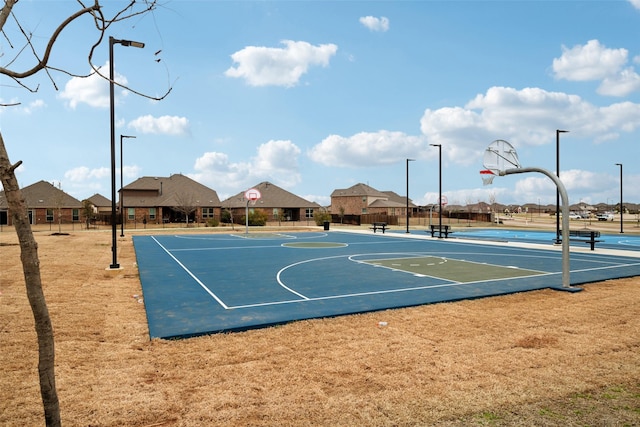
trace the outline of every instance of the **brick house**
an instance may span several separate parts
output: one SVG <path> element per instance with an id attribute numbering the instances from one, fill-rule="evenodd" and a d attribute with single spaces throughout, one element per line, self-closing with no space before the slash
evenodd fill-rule
<path id="1" fill-rule="evenodd" d="M 50 183 L 43 180 L 20 189 L 27 205 L 27 212 L 30 224 L 34 225 L 47 224 L 64 224 L 81 223 L 83 220 L 82 215 L 83 203 L 74 198 Z M 0 194 L 0 225 L 12 225 L 12 219 L 8 211 L 8 206 L 4 190 Z"/>
<path id="2" fill-rule="evenodd" d="M 331 197 L 331 212 L 335 215 L 352 215 L 375 214 L 383 214 L 391 216 L 406 216 L 406 207 L 407 198 L 390 191 L 381 192 L 363 183 L 359 183 L 346 189 L 337 189 L 332 192 Z M 409 206 L 410 212 L 417 208 L 409 199 Z"/>
<path id="3" fill-rule="evenodd" d="M 102 222 L 111 223 L 111 201 L 107 198 L 97 193 L 86 199 L 83 202 L 89 203 L 93 217 L 92 219 Z"/>
<path id="4" fill-rule="evenodd" d="M 312 221 L 314 213 L 322 207 L 317 203 L 308 201 L 273 184 L 265 181 L 253 187 L 260 192 L 261 198 L 257 201 L 255 205 L 249 205 L 249 209 L 254 210 L 259 210 L 266 214 L 269 221 L 302 221 L 307 220 Z M 239 218 L 244 217 L 247 209 L 247 200 L 244 195 L 244 191 L 222 201 L 222 209 L 230 211 L 235 221 Z"/>
<path id="5" fill-rule="evenodd" d="M 122 188 L 117 208 L 123 210 L 125 223 L 144 223 L 157 224 L 173 222 L 190 222 L 204 223 L 211 219 L 219 220 L 221 211 L 219 198 L 215 191 L 181 174 L 174 174 L 168 177 L 142 177 Z"/>

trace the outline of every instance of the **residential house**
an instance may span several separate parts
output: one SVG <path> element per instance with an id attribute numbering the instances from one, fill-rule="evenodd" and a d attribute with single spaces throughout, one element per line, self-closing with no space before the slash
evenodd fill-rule
<path id="1" fill-rule="evenodd" d="M 88 202 L 91 208 L 93 216 L 90 220 L 96 220 L 105 223 L 111 223 L 111 209 L 112 211 L 111 201 L 107 198 L 97 193 L 82 202 Z"/>
<path id="2" fill-rule="evenodd" d="M 269 182 L 264 181 L 252 188 L 258 190 L 261 197 L 253 204 L 245 198 L 245 191 L 239 193 L 227 199 L 222 202 L 222 208 L 229 211 L 236 222 L 238 218 L 244 217 L 247 209 L 255 210 L 258 209 L 267 215 L 268 221 L 296 221 L 313 220 L 314 213 L 322 207 L 318 204 L 307 200 L 285 190 Z"/>
<path id="3" fill-rule="evenodd" d="M 83 204 L 79 201 L 52 184 L 43 180 L 20 189 L 27 205 L 27 213 L 29 218 L 30 224 L 34 225 L 43 224 L 65 224 L 78 223 L 82 221 L 82 212 Z M 0 224 L 5 225 L 13 225 L 11 216 L 8 211 L 8 206 L 4 190 L 0 194 Z"/>
<path id="4" fill-rule="evenodd" d="M 406 216 L 407 210 L 407 198 L 399 195 L 391 191 L 379 191 L 363 183 L 359 183 L 346 189 L 337 189 L 332 192 L 331 197 L 331 212 L 335 215 L 349 215 L 380 214 L 392 216 Z M 409 208 L 411 214 L 418 207 L 409 200 Z"/>
<path id="5" fill-rule="evenodd" d="M 215 219 L 220 220 L 220 201 L 215 191 L 181 174 L 174 174 L 168 177 L 142 177 L 122 188 L 118 207 L 124 214 L 124 223 L 149 223 L 156 224 L 174 222 L 195 222 L 202 223 Z"/>

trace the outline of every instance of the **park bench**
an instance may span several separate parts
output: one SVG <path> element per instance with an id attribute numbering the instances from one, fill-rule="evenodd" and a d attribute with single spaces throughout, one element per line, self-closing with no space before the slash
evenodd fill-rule
<path id="1" fill-rule="evenodd" d="M 569 241 L 576 241 L 583 242 L 589 244 L 592 251 L 595 250 L 595 243 L 601 242 L 601 240 L 595 240 L 600 237 L 600 231 L 584 230 L 569 230 Z M 560 237 L 558 244 L 563 240 Z M 562 236 L 562 233 L 559 235 Z"/>
<path id="2" fill-rule="evenodd" d="M 448 225 L 443 225 L 441 229 L 439 225 L 431 225 L 430 227 L 431 233 L 431 237 L 435 237 L 436 232 L 440 234 L 437 235 L 442 236 L 440 235 L 444 234 L 445 238 L 447 238 L 449 234 L 453 233 L 453 231 L 451 231 L 451 227 Z"/>
<path id="3" fill-rule="evenodd" d="M 372 229 L 375 234 L 377 230 L 382 230 L 383 235 L 388 228 L 387 223 L 383 222 L 374 222 L 370 228 L 371 229 Z"/>

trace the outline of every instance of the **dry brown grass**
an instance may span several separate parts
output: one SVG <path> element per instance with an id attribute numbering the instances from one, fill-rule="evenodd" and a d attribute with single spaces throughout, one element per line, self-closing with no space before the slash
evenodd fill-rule
<path id="1" fill-rule="evenodd" d="M 65 236 L 51 236 L 49 231 L 37 231 L 45 291 L 56 335 L 57 384 L 65 426 L 302 426 L 543 425 L 547 426 L 586 425 L 599 426 L 640 425 L 640 277 L 588 285 L 583 292 L 573 294 L 548 290 L 491 298 L 292 323 L 279 327 L 175 341 L 149 340 L 144 307 L 133 295 L 141 295 L 130 234 L 119 240 L 121 272 L 104 271 L 111 261 L 110 232 L 76 230 Z M 26 298 L 15 233 L 6 229 L 0 233 L 0 341 L 2 369 L 0 376 L 0 426 L 30 426 L 44 423 L 37 381 L 36 341 L 30 309 Z"/>

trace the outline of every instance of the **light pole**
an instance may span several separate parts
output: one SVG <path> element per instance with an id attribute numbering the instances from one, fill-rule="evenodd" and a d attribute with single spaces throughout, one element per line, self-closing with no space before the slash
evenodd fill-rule
<path id="1" fill-rule="evenodd" d="M 120 206 L 121 228 L 121 233 L 120 237 L 124 237 L 124 214 L 123 207 L 124 209 L 123 200 L 123 138 L 136 138 L 136 136 L 121 135 L 120 136 L 120 155 L 121 153 L 120 160 L 121 160 L 120 165 L 120 194 L 119 198 L 120 202 Z"/>
<path id="2" fill-rule="evenodd" d="M 623 204 L 623 164 L 619 163 L 615 164 L 620 167 L 620 233 L 624 233 L 623 228 L 623 209 L 624 211 Z"/>
<path id="3" fill-rule="evenodd" d="M 570 132 L 566 130 L 562 130 L 556 129 L 556 172 L 558 179 L 560 176 L 560 133 L 566 133 Z M 560 243 L 560 194 L 557 189 L 556 200 L 556 243 Z"/>
<path id="4" fill-rule="evenodd" d="M 439 197 L 438 201 L 439 207 L 439 231 L 438 238 L 442 238 L 442 148 L 441 144 L 430 144 L 431 146 L 438 147 L 439 153 Z"/>
<path id="5" fill-rule="evenodd" d="M 415 161 L 415 159 L 411 159 L 407 158 L 406 161 L 406 233 L 409 233 L 409 221 L 410 217 L 409 212 L 409 162 L 411 161 Z"/>
<path id="6" fill-rule="evenodd" d="M 109 269 L 119 269 L 120 267 L 117 261 L 117 235 L 116 212 L 116 186 L 115 133 L 115 116 L 114 93 L 114 72 L 113 49 L 114 44 L 119 44 L 123 46 L 129 46 L 139 48 L 144 48 L 144 43 L 127 40 L 119 40 L 109 36 L 109 69 L 110 91 L 110 122 L 111 156 L 111 204 L 112 210 L 111 214 L 112 230 L 112 262 Z"/>

